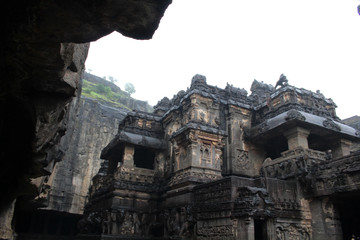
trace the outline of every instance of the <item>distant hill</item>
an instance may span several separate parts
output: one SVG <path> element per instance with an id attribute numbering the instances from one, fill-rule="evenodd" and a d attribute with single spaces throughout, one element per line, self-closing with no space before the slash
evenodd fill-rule
<path id="1" fill-rule="evenodd" d="M 133 98 L 126 92 L 121 90 L 118 86 L 113 83 L 95 75 L 85 72 L 84 72 L 82 80 L 82 97 L 92 98 L 100 102 L 111 106 L 125 109 L 130 111 L 134 109 L 134 110 L 138 110 L 148 112 L 152 112 L 153 108 L 145 101 L 138 100 Z"/>
<path id="2" fill-rule="evenodd" d="M 346 124 L 350 126 L 359 130 L 360 130 L 360 117 L 356 115 L 349 118 L 341 120 Z"/>

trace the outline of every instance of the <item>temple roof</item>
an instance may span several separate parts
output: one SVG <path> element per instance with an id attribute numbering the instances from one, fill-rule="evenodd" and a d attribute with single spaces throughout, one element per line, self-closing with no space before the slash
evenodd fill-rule
<path id="1" fill-rule="evenodd" d="M 254 139 L 263 138 L 267 138 L 267 136 L 274 136 L 274 132 L 276 131 L 280 134 L 294 126 L 303 126 L 315 133 L 321 135 L 327 136 L 333 135 L 340 136 L 354 140 L 359 141 L 360 139 L 360 132 L 353 128 L 340 122 L 336 121 L 332 119 L 319 116 L 305 112 L 292 109 L 288 111 L 282 113 L 264 121 L 262 123 L 255 126 L 251 128 L 250 133 L 250 138 Z"/>

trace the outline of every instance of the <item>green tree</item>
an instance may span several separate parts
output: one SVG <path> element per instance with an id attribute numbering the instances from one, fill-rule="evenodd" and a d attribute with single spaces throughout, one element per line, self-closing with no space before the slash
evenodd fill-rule
<path id="1" fill-rule="evenodd" d="M 125 84 L 125 91 L 130 95 L 136 92 L 135 88 L 133 84 L 128 82 L 128 83 Z"/>

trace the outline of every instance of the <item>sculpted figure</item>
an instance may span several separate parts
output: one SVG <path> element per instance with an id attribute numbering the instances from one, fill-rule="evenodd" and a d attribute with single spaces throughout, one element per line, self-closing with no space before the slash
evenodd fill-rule
<path id="1" fill-rule="evenodd" d="M 275 90 L 277 87 L 278 86 L 283 87 L 287 85 L 288 83 L 288 81 L 285 75 L 283 74 L 281 74 L 280 77 L 275 86 Z"/>
<path id="2" fill-rule="evenodd" d="M 276 230 L 276 240 L 285 240 L 284 232 L 283 231 L 281 227 L 277 227 Z"/>
<path id="3" fill-rule="evenodd" d="M 140 236 L 142 235 L 141 231 L 141 227 L 140 227 L 141 225 L 138 215 L 135 211 L 133 214 L 133 223 L 134 227 L 133 225 L 135 235 L 140 235 Z"/>
<path id="4" fill-rule="evenodd" d="M 116 235 L 118 232 L 117 216 L 117 212 L 115 210 L 111 210 L 113 211 L 109 212 L 109 217 L 111 224 L 111 228 L 109 228 L 109 234 Z"/>
<path id="5" fill-rule="evenodd" d="M 176 209 L 172 209 L 170 215 L 168 224 L 169 226 L 169 236 L 178 235 L 180 231 L 180 219 L 178 211 Z"/>

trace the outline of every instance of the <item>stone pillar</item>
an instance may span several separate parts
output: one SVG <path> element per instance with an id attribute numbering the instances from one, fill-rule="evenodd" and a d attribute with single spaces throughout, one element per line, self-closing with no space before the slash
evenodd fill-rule
<path id="1" fill-rule="evenodd" d="M 353 143 L 349 140 L 345 139 L 339 139 L 334 145 L 332 149 L 332 157 L 335 158 L 345 156 L 350 154 L 350 148 L 352 144 Z"/>
<path id="2" fill-rule="evenodd" d="M 273 219 L 267 219 L 266 223 L 267 237 L 268 240 L 276 240 L 276 232 L 274 223 Z"/>
<path id="3" fill-rule="evenodd" d="M 324 198 L 322 199 L 313 199 L 310 203 L 311 212 L 312 216 L 311 218 L 312 224 L 311 222 L 312 228 L 312 239 L 321 240 L 339 240 L 343 239 L 342 236 L 341 222 L 340 222 L 338 214 L 332 202 L 329 198 Z"/>
<path id="4" fill-rule="evenodd" d="M 255 238 L 255 234 L 254 219 L 250 217 L 242 219 L 239 219 L 238 223 L 237 236 L 239 236 L 239 238 L 237 239 L 246 240 L 254 240 Z"/>
<path id="5" fill-rule="evenodd" d="M 287 138 L 288 142 L 288 146 L 289 150 L 292 150 L 298 147 L 302 147 L 306 149 L 308 149 L 308 142 L 307 138 L 310 132 L 309 130 L 299 127 L 295 127 L 285 132 L 284 135 Z"/>

